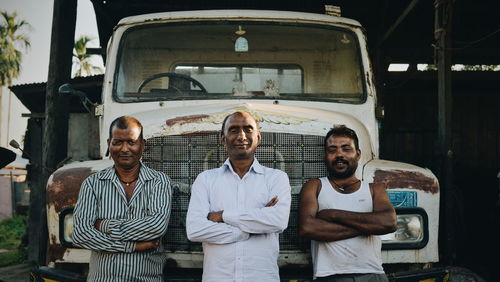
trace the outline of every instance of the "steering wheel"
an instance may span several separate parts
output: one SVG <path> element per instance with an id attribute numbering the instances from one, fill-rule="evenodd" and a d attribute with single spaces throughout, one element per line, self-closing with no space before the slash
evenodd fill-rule
<path id="1" fill-rule="evenodd" d="M 197 80 L 187 75 L 176 73 L 159 73 L 150 76 L 143 80 L 140 84 L 138 88 L 138 93 L 142 93 L 141 92 L 145 85 L 146 85 L 153 80 L 164 77 L 178 78 L 186 80 L 190 82 L 195 86 L 199 87 L 202 90 L 196 91 L 206 95 L 208 93 L 205 87 Z M 181 93 L 182 93 L 182 91 L 176 87 L 172 85 L 168 86 L 172 88 L 173 88 L 177 91 Z"/>

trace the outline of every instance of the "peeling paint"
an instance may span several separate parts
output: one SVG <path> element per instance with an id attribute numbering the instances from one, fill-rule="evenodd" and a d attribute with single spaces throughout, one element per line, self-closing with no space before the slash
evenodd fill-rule
<path id="1" fill-rule="evenodd" d="M 82 182 L 90 175 L 95 172 L 87 167 L 82 167 L 78 168 L 74 168 L 57 171 L 54 174 L 52 180 L 48 185 L 47 190 L 47 205 L 54 205 L 56 213 L 59 213 L 64 207 L 71 206 L 75 205 Z"/>
<path id="2" fill-rule="evenodd" d="M 408 171 L 398 170 L 376 170 L 374 174 L 374 182 L 382 182 L 386 183 L 387 189 L 408 188 L 414 189 L 421 190 L 427 193 L 435 194 L 439 192 L 439 186 L 436 179 L 427 176 L 419 172 Z"/>
<path id="3" fill-rule="evenodd" d="M 181 125 L 189 123 L 193 123 L 202 122 L 204 118 L 205 119 L 210 117 L 211 116 L 204 114 L 201 114 L 197 115 L 193 115 L 177 117 L 175 118 L 166 120 L 166 125 L 169 127 L 171 127 L 177 124 Z"/>
<path id="4" fill-rule="evenodd" d="M 55 234 L 51 234 L 50 237 L 50 242 L 51 246 L 53 244 L 58 244 L 57 236 Z"/>
<path id="5" fill-rule="evenodd" d="M 235 107 L 228 108 L 221 112 L 214 113 L 208 114 L 200 114 L 185 116 L 176 117 L 171 119 L 166 120 L 166 125 L 168 129 L 176 125 L 180 126 L 188 124 L 198 123 L 202 123 L 221 124 L 226 116 L 234 112 L 238 111 L 242 111 L 251 113 L 259 123 L 263 122 L 286 125 L 299 125 L 305 122 L 315 121 L 315 119 L 299 117 L 281 113 L 268 111 L 256 111 L 247 106 L 237 106 Z"/>
<path id="6" fill-rule="evenodd" d="M 54 262 L 63 260 L 64 255 L 66 251 L 66 248 L 62 247 L 58 242 L 56 235 L 52 234 L 50 236 L 50 242 L 47 254 L 47 258 L 49 262 Z"/>
<path id="7" fill-rule="evenodd" d="M 215 133 L 219 133 L 219 131 L 212 131 L 208 130 L 206 131 L 198 131 L 188 132 L 184 132 L 181 134 L 180 135 L 185 136 L 202 135 L 200 136 L 213 134 Z"/>

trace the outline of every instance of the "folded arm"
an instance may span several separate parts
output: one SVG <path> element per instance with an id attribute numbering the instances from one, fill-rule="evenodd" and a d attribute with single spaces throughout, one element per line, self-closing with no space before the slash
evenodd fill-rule
<path id="1" fill-rule="evenodd" d="M 207 216 L 210 210 L 210 206 L 208 194 L 208 188 L 206 185 L 206 174 L 200 174 L 192 185 L 191 195 L 186 220 L 186 231 L 189 240 L 196 242 L 206 242 L 214 244 L 227 244 L 246 240 L 249 238 L 250 234 L 228 224 L 215 222 L 208 219 Z"/>
<path id="2" fill-rule="evenodd" d="M 238 228 L 245 232 L 253 234 L 259 234 L 281 232 L 287 227 L 289 218 L 291 199 L 291 189 L 287 175 L 281 171 L 276 173 L 275 177 L 267 184 L 271 186 L 271 194 L 276 196 L 275 200 L 271 199 L 267 205 L 260 208 L 251 208 L 240 210 L 224 210 L 222 213 L 223 221 L 230 225 Z"/>
<path id="3" fill-rule="evenodd" d="M 129 253 L 135 251 L 135 242 L 131 241 L 115 240 L 109 235 L 99 231 L 93 226 L 96 219 L 97 198 L 92 190 L 88 178 L 82 185 L 74 213 L 74 229 L 72 237 L 74 244 L 83 248 L 90 249 L 96 251 L 121 252 Z"/>
<path id="4" fill-rule="evenodd" d="M 360 231 L 362 234 L 371 235 L 381 235 L 393 232 L 397 229 L 396 220 L 396 215 L 395 210 L 391 203 L 385 190 L 385 185 L 382 183 L 371 184 L 373 203 L 373 212 L 356 212 L 333 209 L 329 209 L 321 210 L 317 215 L 318 218 L 329 222 L 341 224 L 348 226 Z"/>
<path id="5" fill-rule="evenodd" d="M 305 183 L 301 191 L 300 197 L 299 214 L 299 235 L 318 241 L 336 241 L 355 237 L 362 234 L 361 232 L 353 228 L 343 224 L 326 221 L 317 217 L 319 207 L 317 199 L 317 196 L 321 187 L 321 182 L 317 179 L 312 179 Z"/>
<path id="6" fill-rule="evenodd" d="M 102 219 L 98 229 L 108 234 L 115 240 L 134 241 L 146 241 L 156 239 L 165 234 L 169 220 L 171 207 L 171 197 L 172 193 L 171 188 L 170 181 L 166 175 L 160 174 L 162 176 L 155 180 L 153 192 L 149 197 L 149 213 L 146 217 L 122 220 L 124 219 Z"/>

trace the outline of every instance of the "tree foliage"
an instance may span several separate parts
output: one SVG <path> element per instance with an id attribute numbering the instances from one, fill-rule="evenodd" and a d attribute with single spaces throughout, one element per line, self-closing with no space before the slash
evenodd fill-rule
<path id="1" fill-rule="evenodd" d="M 74 75 L 76 77 L 103 73 L 103 70 L 99 67 L 93 65 L 90 59 L 93 55 L 91 54 L 87 54 L 87 44 L 93 40 L 90 36 L 82 35 L 76 40 L 74 45 L 73 62 L 75 70 Z"/>
<path id="2" fill-rule="evenodd" d="M 21 66 L 23 55 L 23 51 L 27 51 L 30 46 L 29 38 L 24 33 L 27 29 L 31 29 L 29 23 L 23 20 L 18 20 L 16 11 L 11 14 L 5 11 L 1 11 L 0 24 L 0 86 L 11 85 L 13 79 L 19 76 L 21 70 Z"/>

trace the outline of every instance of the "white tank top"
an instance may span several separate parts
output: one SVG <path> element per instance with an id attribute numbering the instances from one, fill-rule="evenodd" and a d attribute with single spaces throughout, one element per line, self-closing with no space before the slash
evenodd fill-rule
<path id="1" fill-rule="evenodd" d="M 338 241 L 326 242 L 318 242 L 311 239 L 311 252 L 313 263 L 313 270 L 314 278 L 327 276 L 336 274 L 357 273 L 385 273 L 382 267 L 381 250 L 381 240 L 379 236 L 373 235 L 368 236 L 362 235 L 356 237 Z M 320 178 L 322 187 L 318 197 L 319 211 L 325 209 L 337 209 L 358 212 L 373 212 L 373 202 L 369 184 L 365 182 L 361 182 L 360 188 L 355 192 L 348 194 L 343 194 L 336 191 L 330 183 L 327 177 Z"/>

